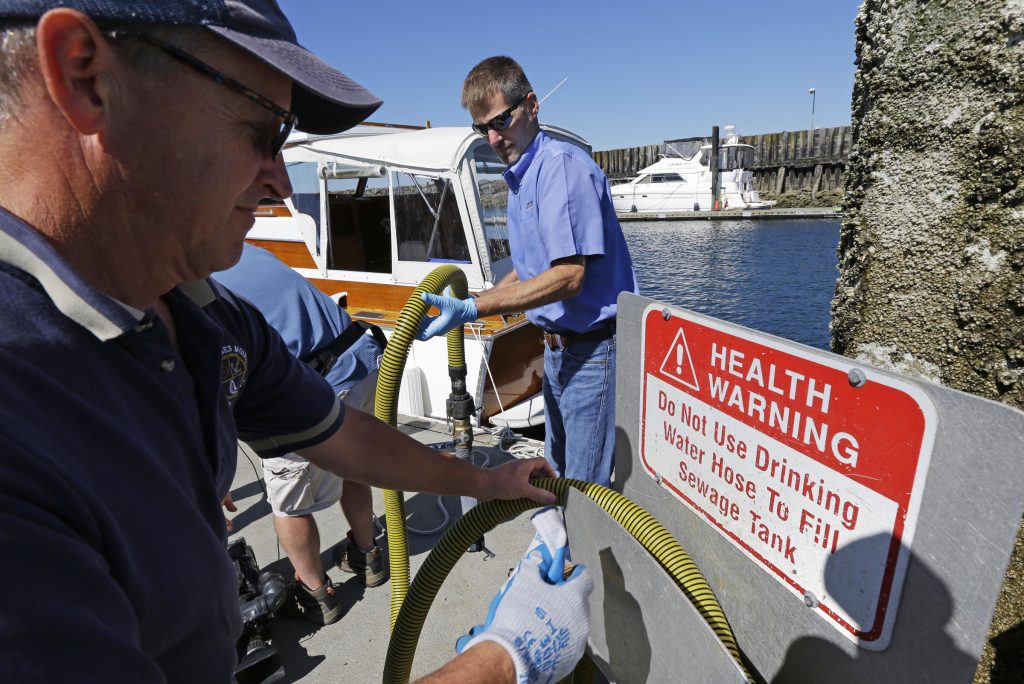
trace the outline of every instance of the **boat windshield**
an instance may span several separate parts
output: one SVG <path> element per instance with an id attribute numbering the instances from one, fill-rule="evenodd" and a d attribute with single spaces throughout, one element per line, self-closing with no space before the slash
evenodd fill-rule
<path id="1" fill-rule="evenodd" d="M 662 151 L 666 156 L 677 157 L 685 159 L 690 159 L 698 153 L 702 144 L 700 140 L 691 140 L 681 141 L 666 142 Z"/>
<path id="2" fill-rule="evenodd" d="M 287 163 L 286 168 L 293 191 L 291 199 L 296 209 L 300 213 L 308 215 L 313 218 L 317 226 L 320 222 L 320 215 L 319 178 L 317 174 L 317 162 L 304 161 Z"/>
<path id="3" fill-rule="evenodd" d="M 486 145 L 481 145 L 474 152 L 474 159 L 477 185 L 481 203 L 481 216 L 484 226 L 484 231 L 492 264 L 510 256 L 507 226 L 507 207 L 508 187 L 501 174 L 506 167 L 493 149 Z"/>
<path id="4" fill-rule="evenodd" d="M 754 150 L 752 146 L 746 145 L 722 145 L 719 150 L 719 156 L 718 165 L 719 171 L 729 171 L 737 169 L 749 169 L 753 166 L 754 158 Z M 711 146 L 701 148 L 699 161 L 701 165 L 706 166 L 710 165 Z"/>
<path id="5" fill-rule="evenodd" d="M 388 193 L 389 189 L 387 177 L 369 177 L 365 178 L 333 178 L 326 180 L 328 220 L 327 231 L 328 236 L 327 269 L 390 273 L 392 268 Z"/>
<path id="6" fill-rule="evenodd" d="M 470 263 L 470 255 L 452 184 L 451 179 L 416 175 L 399 171 L 395 176 L 394 201 L 398 258 L 403 261 L 420 261 Z"/>

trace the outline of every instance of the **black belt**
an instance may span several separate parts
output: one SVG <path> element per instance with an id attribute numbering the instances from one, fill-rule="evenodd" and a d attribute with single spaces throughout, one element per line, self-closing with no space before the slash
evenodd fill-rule
<path id="1" fill-rule="evenodd" d="M 571 331 L 547 332 L 543 332 L 544 344 L 550 349 L 563 349 L 573 344 L 583 342 L 593 342 L 605 340 L 615 335 L 616 331 L 616 326 L 614 320 L 605 324 L 601 327 L 592 331 L 581 333 Z"/>
<path id="2" fill-rule="evenodd" d="M 339 357 L 355 343 L 368 329 L 383 350 L 387 344 L 387 340 L 382 330 L 377 326 L 361 321 L 353 320 L 349 326 L 329 344 L 322 348 L 305 356 L 300 359 L 320 374 L 325 376 L 333 367 Z"/>

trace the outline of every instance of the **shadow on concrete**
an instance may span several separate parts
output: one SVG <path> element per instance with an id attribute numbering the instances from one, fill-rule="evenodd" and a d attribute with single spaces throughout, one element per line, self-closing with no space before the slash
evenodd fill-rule
<path id="1" fill-rule="evenodd" d="M 362 579 L 356 575 L 342 574 L 343 581 L 334 583 L 335 591 L 341 610 L 341 617 L 339 622 L 324 626 L 314 624 L 300 617 L 292 617 L 293 613 L 286 608 L 276 615 L 271 624 L 271 643 L 277 650 L 285 667 L 285 677 L 278 681 L 286 683 L 299 681 L 323 663 L 327 657 L 323 655 L 310 656 L 302 645 L 304 640 L 322 629 L 346 629 L 344 621 L 345 617 L 355 605 L 363 599 L 367 590 Z M 263 569 L 281 573 L 290 584 L 294 578 L 294 569 L 287 557 L 283 557 L 270 563 Z M 325 569 L 329 569 L 331 561 L 329 548 L 320 554 Z M 386 584 L 378 590 L 388 591 Z M 290 596 L 289 601 L 295 600 Z"/>
<path id="2" fill-rule="evenodd" d="M 261 480 L 257 480 L 245 484 L 231 491 L 232 497 L 236 502 L 242 500 L 255 496 L 265 498 L 263 486 Z"/>
<path id="3" fill-rule="evenodd" d="M 231 535 L 236 535 L 243 531 L 245 527 L 259 520 L 265 516 L 270 515 L 272 511 L 269 503 L 265 498 L 261 498 L 241 512 L 234 514 L 228 513 L 232 523 L 232 530 Z M 231 496 L 237 501 L 234 491 Z M 244 486 L 238 489 L 241 490 L 246 488 Z"/>
<path id="4" fill-rule="evenodd" d="M 278 616 L 271 625 L 271 643 L 277 650 L 281 658 L 282 663 L 286 663 L 284 677 L 278 681 L 284 684 L 288 684 L 299 681 L 319 666 L 326 660 L 326 656 L 322 655 L 310 656 L 302 644 L 304 640 L 318 630 L 324 628 L 301 619 L 292 619 Z M 338 627 L 338 623 L 325 627 L 328 629 Z"/>
<path id="5" fill-rule="evenodd" d="M 441 537 L 461 516 L 461 506 L 459 497 L 420 493 L 412 494 L 407 493 L 405 501 L 406 521 L 407 529 L 425 530 L 435 530 L 444 520 L 444 514 L 438 506 L 443 506 L 449 517 L 448 522 L 442 529 L 431 534 L 406 533 L 410 556 L 415 556 L 429 552 Z"/>

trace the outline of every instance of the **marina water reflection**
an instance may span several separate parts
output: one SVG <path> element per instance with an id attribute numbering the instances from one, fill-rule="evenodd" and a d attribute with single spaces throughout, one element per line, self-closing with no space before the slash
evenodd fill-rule
<path id="1" fill-rule="evenodd" d="M 828 349 L 830 334 L 830 305 L 837 277 L 839 220 L 793 220 L 735 221 L 652 221 L 623 222 L 622 226 L 633 260 L 642 295 L 822 349 Z"/>

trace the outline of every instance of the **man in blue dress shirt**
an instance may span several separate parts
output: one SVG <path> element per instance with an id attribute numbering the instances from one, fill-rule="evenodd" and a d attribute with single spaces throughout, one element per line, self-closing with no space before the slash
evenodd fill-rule
<path id="1" fill-rule="evenodd" d="M 473 117 L 474 125 L 508 166 L 503 175 L 508 185 L 508 235 L 514 270 L 489 290 L 465 300 L 427 295 L 423 298 L 439 308 L 442 314 L 428 321 L 420 337 L 426 339 L 483 316 L 526 310 L 528 319 L 546 332 L 544 389 L 546 428 L 545 456 L 560 475 L 609 485 L 613 468 L 616 336 L 616 298 L 621 291 L 638 292 L 630 256 L 612 205 L 608 179 L 584 149 L 549 137 L 539 126 L 539 101 L 521 67 L 508 56 L 488 57 L 473 68 L 464 81 L 461 102 Z"/>

